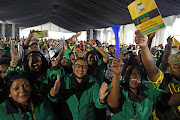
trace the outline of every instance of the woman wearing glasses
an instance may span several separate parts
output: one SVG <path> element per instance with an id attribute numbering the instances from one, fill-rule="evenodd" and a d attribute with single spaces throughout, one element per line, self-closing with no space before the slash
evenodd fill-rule
<path id="1" fill-rule="evenodd" d="M 58 104 L 59 105 L 61 105 L 61 107 L 59 106 L 56 111 L 59 116 L 59 119 L 78 120 L 94 120 L 95 118 L 95 107 L 100 108 L 104 108 L 107 106 L 103 103 L 105 103 L 105 100 L 104 100 L 107 95 L 107 91 L 106 93 L 107 88 L 100 87 L 99 85 L 95 78 L 87 74 L 87 69 L 88 69 L 86 60 L 83 58 L 77 58 L 72 66 L 73 69 L 73 73 L 65 76 L 63 81 L 62 79 L 61 82 L 61 87 L 59 93 L 60 100 Z M 58 109 L 61 108 L 62 108 L 62 110 Z"/>

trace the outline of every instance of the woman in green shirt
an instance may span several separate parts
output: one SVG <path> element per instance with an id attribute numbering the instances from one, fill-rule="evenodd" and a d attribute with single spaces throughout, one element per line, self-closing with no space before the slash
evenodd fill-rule
<path id="1" fill-rule="evenodd" d="M 54 120 L 55 118 L 54 114 L 52 110 L 52 105 L 51 101 L 47 98 L 43 98 L 42 96 L 35 95 L 31 90 L 30 84 L 29 83 L 28 78 L 26 74 L 22 72 L 13 71 L 9 73 L 6 78 L 7 89 L 9 96 L 6 100 L 6 101 L 1 104 L 0 105 L 0 119 L 3 120 Z M 59 89 L 59 85 L 58 87 L 57 85 L 58 79 L 57 81 L 53 88 L 51 89 L 49 97 L 51 99 L 50 95 L 51 96 L 55 96 L 54 92 L 55 94 L 54 88 L 55 88 Z"/>
<path id="2" fill-rule="evenodd" d="M 143 74 L 143 70 L 142 72 L 141 69 L 139 69 L 138 65 L 133 63 L 133 61 L 130 61 L 128 65 L 125 69 L 124 81 L 120 81 L 121 74 L 123 66 L 122 60 L 118 59 L 119 58 L 114 58 L 112 65 L 113 73 L 113 77 L 111 85 L 110 84 L 109 94 L 107 98 L 108 105 L 109 105 L 114 114 L 112 117 L 112 120 L 131 120 L 129 119 L 138 120 L 147 120 L 151 119 L 151 114 L 153 110 L 153 106 L 156 105 L 157 107 L 161 107 L 165 109 L 167 109 L 172 106 L 175 106 L 180 104 L 180 93 L 172 95 L 160 89 L 156 88 L 153 84 L 146 82 L 145 83 L 141 82 L 141 74 Z"/>
<path id="3" fill-rule="evenodd" d="M 35 94 L 40 95 L 47 96 L 47 94 L 52 86 L 53 86 L 56 79 L 57 74 L 59 74 L 61 78 L 64 74 L 64 70 L 62 67 L 58 66 L 54 57 L 50 59 L 51 61 L 51 67 L 48 63 L 48 62 L 44 56 L 40 51 L 30 51 L 25 57 L 23 63 L 24 61 L 23 69 L 24 67 L 24 72 L 27 74 L 30 81 L 31 86 L 34 93 Z M 11 58 L 10 67 L 7 72 L 12 71 L 23 70 L 21 69 L 16 69 L 20 66 L 16 66 L 18 65 L 18 60 L 17 58 L 18 52 L 15 47 L 13 41 L 11 44 Z"/>
<path id="4" fill-rule="evenodd" d="M 73 70 L 73 73 L 65 76 L 63 81 L 62 79 L 61 82 L 61 87 L 59 93 L 60 100 L 58 104 L 56 106 L 56 111 L 59 117 L 58 116 L 59 119 L 78 120 L 95 120 L 95 107 L 100 108 L 105 108 L 106 106 L 105 101 L 106 95 L 107 97 L 106 87 L 100 87 L 98 83 L 94 77 L 88 75 L 87 73 L 87 69 L 88 69 L 86 60 L 83 58 L 78 58 L 72 66 Z"/>

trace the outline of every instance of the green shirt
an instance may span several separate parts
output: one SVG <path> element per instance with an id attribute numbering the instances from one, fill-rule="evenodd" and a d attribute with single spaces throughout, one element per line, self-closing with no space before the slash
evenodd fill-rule
<path id="1" fill-rule="evenodd" d="M 93 83 L 92 86 L 87 88 L 83 93 L 79 101 L 75 94 L 68 94 L 72 92 L 68 92 L 71 88 L 71 81 L 70 76 L 71 78 L 72 74 L 65 76 L 64 81 L 65 84 L 63 84 L 64 88 L 65 89 L 61 89 L 60 95 L 59 93 L 61 99 L 65 99 L 66 98 L 65 103 L 67 104 L 73 118 L 73 120 L 94 120 L 95 118 L 95 107 L 100 108 L 105 108 L 106 106 L 106 104 L 101 104 L 99 100 L 99 91 L 100 87 L 95 78 L 91 76 L 90 77 L 89 81 L 88 85 L 89 84 Z M 68 97 L 64 97 L 66 96 L 64 95 L 70 96 Z M 64 96 L 62 96 L 63 94 Z"/>
<path id="2" fill-rule="evenodd" d="M 55 118 L 54 113 L 53 113 L 51 104 L 50 100 L 46 99 L 45 98 L 44 102 L 43 102 L 37 106 L 35 108 L 35 114 L 36 120 L 54 120 Z M 6 102 L 2 102 L 4 103 L 0 104 L 0 120 L 23 120 L 21 114 L 14 112 L 11 114 L 9 114 L 7 113 Z M 31 113 L 30 112 L 26 112 L 25 115 L 25 116 L 30 117 L 26 120 L 33 120 L 32 117 Z M 12 110 L 12 107 L 11 108 Z"/>
<path id="3" fill-rule="evenodd" d="M 7 97 L 6 86 L 3 82 L 0 81 L 0 104 L 5 101 L 6 97 Z"/>
<path id="4" fill-rule="evenodd" d="M 88 74 L 93 76 L 94 77 L 95 77 L 99 84 L 101 87 L 101 85 L 104 81 L 105 71 L 106 66 L 107 68 L 107 63 L 104 62 L 103 59 L 99 59 L 97 63 L 97 66 L 95 67 L 89 67 L 88 70 L 87 74 L 88 72 Z"/>
<path id="5" fill-rule="evenodd" d="M 56 80 L 57 76 L 57 74 L 59 74 L 61 79 L 63 77 L 65 73 L 64 74 L 64 70 L 61 66 L 60 68 L 56 70 L 48 69 L 47 70 L 47 71 L 44 77 L 43 75 L 39 76 L 40 79 L 40 77 L 44 78 L 44 81 L 40 81 L 36 80 L 32 81 L 31 80 L 29 81 L 32 89 L 33 93 L 37 95 L 43 95 L 47 96 L 50 90 L 53 86 Z M 11 71 L 22 71 L 22 68 L 18 66 L 15 68 L 9 67 L 6 73 L 6 75 Z"/>
<path id="6" fill-rule="evenodd" d="M 119 111 L 119 112 L 113 115 L 111 120 L 129 120 L 133 119 L 138 120 L 149 120 L 150 117 L 153 110 L 153 104 L 154 106 L 161 97 L 160 96 L 166 92 L 162 90 L 155 87 L 153 84 L 149 83 L 145 82 L 147 83 L 143 83 L 145 86 L 149 88 L 148 90 L 144 90 L 144 92 L 147 96 L 143 101 L 139 103 L 135 102 L 136 115 L 134 115 L 133 106 L 132 102 L 128 97 L 128 91 L 126 91 L 123 89 L 121 89 L 124 97 L 125 97 L 125 100 L 121 108 L 123 109 Z M 121 100 L 122 96 L 122 94 L 120 97 Z"/>

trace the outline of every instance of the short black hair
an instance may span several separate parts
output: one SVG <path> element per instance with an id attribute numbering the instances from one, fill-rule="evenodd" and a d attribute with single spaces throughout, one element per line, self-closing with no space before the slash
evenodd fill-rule
<path id="1" fill-rule="evenodd" d="M 74 53 L 74 52 L 70 52 L 69 55 L 70 57 L 72 53 L 73 55 Z"/>
<path id="2" fill-rule="evenodd" d="M 87 60 L 83 57 L 79 57 L 76 59 L 75 60 L 74 65 L 78 60 L 82 60 L 85 61 L 86 65 L 88 65 L 87 62 Z"/>
<path id="3" fill-rule="evenodd" d="M 90 50 L 92 51 L 88 51 L 86 54 L 86 61 L 87 59 L 90 54 L 95 55 L 97 55 L 97 51 L 95 50 Z"/>
<path id="4" fill-rule="evenodd" d="M 131 56 L 127 61 L 123 68 L 122 75 L 122 76 L 125 75 L 125 79 L 127 80 L 128 79 L 129 80 L 131 74 L 133 69 L 136 67 L 140 73 L 141 77 L 141 80 L 143 80 L 142 76 L 143 78 L 143 74 L 145 74 L 143 67 L 138 63 L 137 59 L 133 56 Z M 126 69 L 130 66 L 131 66 L 129 70 Z M 127 72 L 129 74 L 124 74 Z"/>
<path id="5" fill-rule="evenodd" d="M 115 47 L 113 45 L 109 45 L 108 47 L 108 51 L 110 47 Z"/>

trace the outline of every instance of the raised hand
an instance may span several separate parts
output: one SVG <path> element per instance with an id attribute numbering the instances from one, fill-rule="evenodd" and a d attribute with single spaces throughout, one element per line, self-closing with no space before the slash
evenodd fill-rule
<path id="1" fill-rule="evenodd" d="M 54 48 L 55 45 L 54 40 L 50 40 L 49 45 L 50 46 L 52 46 Z"/>
<path id="2" fill-rule="evenodd" d="M 122 59 L 116 58 L 114 58 L 112 63 L 111 67 L 113 71 L 113 74 L 117 74 L 117 75 L 121 74 L 121 73 L 123 69 L 123 63 Z"/>
<path id="3" fill-rule="evenodd" d="M 50 47 L 46 46 L 46 53 L 48 56 L 50 60 L 50 55 L 48 50 L 50 49 L 48 48 Z"/>
<path id="4" fill-rule="evenodd" d="M 18 50 L 19 49 L 15 48 L 15 44 L 14 41 L 11 41 L 11 59 L 10 66 L 12 67 L 16 67 L 18 63 Z"/>
<path id="5" fill-rule="evenodd" d="M 77 33 L 75 36 L 76 38 L 80 36 L 81 34 L 81 32 Z"/>
<path id="6" fill-rule="evenodd" d="M 83 53 L 78 47 L 76 50 L 76 52 L 78 57 L 83 57 L 84 54 Z"/>
<path id="7" fill-rule="evenodd" d="M 173 37 L 169 36 L 167 39 L 167 43 L 171 45 L 173 44 Z"/>
<path id="8" fill-rule="evenodd" d="M 124 64 L 122 60 L 123 59 L 117 58 L 116 51 L 115 52 L 115 56 L 112 63 L 111 67 L 113 71 L 113 74 L 120 75 L 123 69 L 123 66 Z"/>
<path id="9" fill-rule="evenodd" d="M 28 41 L 36 39 L 34 38 L 34 34 L 33 33 L 38 31 L 32 30 L 31 29 L 27 39 Z"/>
<path id="10" fill-rule="evenodd" d="M 57 93 L 58 94 L 60 87 L 60 77 L 61 76 L 57 75 L 57 80 L 56 80 L 54 85 L 52 89 L 50 90 L 50 94 L 52 97 L 56 97 Z"/>
<path id="11" fill-rule="evenodd" d="M 31 30 L 29 34 L 27 39 L 25 40 L 24 45 L 24 46 L 29 47 L 29 44 L 31 40 L 35 40 L 34 36 L 34 32 L 38 32 L 40 31 Z"/>
<path id="12" fill-rule="evenodd" d="M 105 82 L 103 82 L 100 88 L 99 93 L 99 98 L 101 103 L 105 103 L 105 99 L 108 94 L 107 89 L 108 91 L 108 84 Z"/>
<path id="13" fill-rule="evenodd" d="M 148 37 L 147 36 L 140 33 L 142 31 L 138 30 L 134 33 L 136 34 L 135 39 L 136 44 L 141 47 L 145 47 L 149 45 L 147 43 L 148 41 Z"/>

